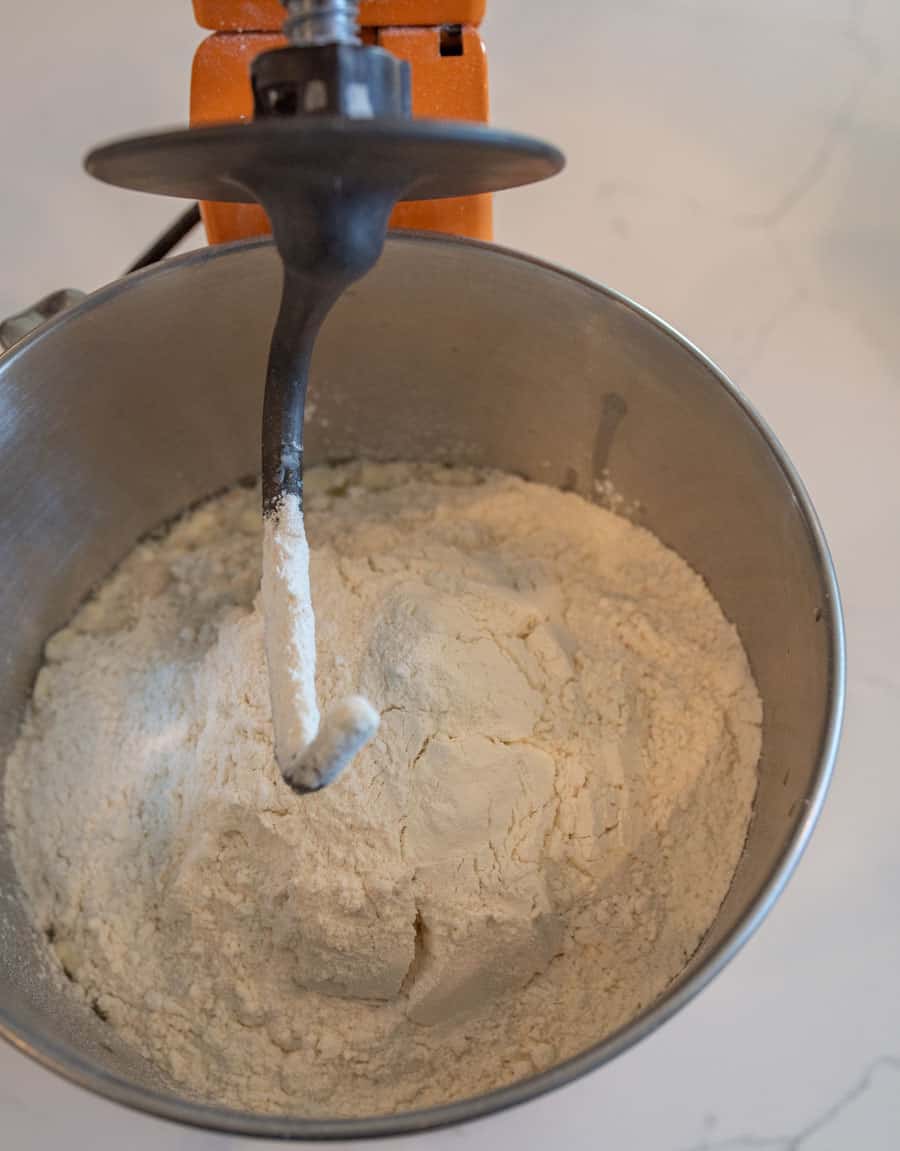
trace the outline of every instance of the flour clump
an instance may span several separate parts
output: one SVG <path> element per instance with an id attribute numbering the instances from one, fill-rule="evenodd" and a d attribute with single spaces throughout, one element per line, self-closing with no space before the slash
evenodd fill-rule
<path id="1" fill-rule="evenodd" d="M 353 465 L 310 472 L 305 500 L 317 647 L 316 689 L 323 711 L 359 692 L 381 715 L 377 735 L 333 786 L 306 797 L 293 793 L 275 765 L 260 591 L 258 493 L 239 488 L 185 516 L 167 534 L 141 544 L 48 647 L 28 715 L 8 768 L 6 799 L 17 867 L 34 915 L 74 988 L 122 1038 L 196 1095 L 254 1110 L 342 1116 L 390 1112 L 480 1093 L 575 1055 L 651 1003 L 682 970 L 714 918 L 740 858 L 755 791 L 762 707 L 739 639 L 698 575 L 653 536 L 576 496 L 493 472 L 408 464 Z"/>

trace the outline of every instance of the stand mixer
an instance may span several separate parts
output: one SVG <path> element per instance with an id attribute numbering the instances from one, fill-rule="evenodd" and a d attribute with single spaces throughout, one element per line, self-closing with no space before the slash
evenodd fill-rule
<path id="1" fill-rule="evenodd" d="M 773 905 L 812 832 L 831 775 L 843 707 L 843 635 L 837 588 L 823 536 L 802 485 L 773 435 L 714 365 L 670 328 L 614 292 L 518 254 L 452 237 L 385 235 L 392 205 L 403 198 L 491 191 L 551 175 L 562 164 L 558 152 L 541 144 L 473 125 L 409 121 L 406 69 L 357 43 L 351 3 L 288 4 L 290 47 L 254 66 L 255 121 L 128 141 L 95 151 L 88 164 L 96 176 L 124 186 L 235 205 L 259 199 L 272 217 L 276 249 L 265 240 L 210 248 L 124 278 L 68 309 L 0 358 L 0 410 L 13 434 L 0 438 L 0 571 L 0 624 L 7 639 L 6 673 L 0 682 L 0 752 L 12 745 L 46 639 L 143 535 L 190 506 L 258 470 L 260 402 L 263 406 L 263 507 L 270 524 L 287 499 L 302 504 L 303 466 L 349 458 L 436 460 L 497 468 L 592 497 L 604 477 L 644 509 L 642 522 L 700 572 L 742 635 L 765 703 L 764 744 L 755 814 L 740 867 L 717 920 L 682 975 L 641 1014 L 576 1057 L 493 1093 L 426 1110 L 344 1120 L 242 1112 L 192 1099 L 111 1038 L 108 1027 L 45 978 L 42 948 L 16 886 L 5 829 L 0 825 L 0 873 L 4 945 L 0 959 L 0 1034 L 44 1065 L 106 1097 L 180 1122 L 259 1137 L 333 1140 L 420 1131 L 485 1115 L 556 1088 L 611 1060 L 676 1013 L 734 956 Z M 228 230 L 206 203 L 203 209 L 209 232 Z M 316 403 L 303 416 L 308 384 Z"/>

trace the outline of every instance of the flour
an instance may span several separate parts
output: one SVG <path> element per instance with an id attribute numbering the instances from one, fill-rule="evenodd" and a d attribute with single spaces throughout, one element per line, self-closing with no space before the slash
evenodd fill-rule
<path id="1" fill-rule="evenodd" d="M 305 504 L 318 632 L 317 696 L 326 708 L 359 690 L 381 710 L 380 731 L 338 782 L 311 797 L 293 794 L 275 764 L 259 587 L 260 526 L 255 493 L 239 489 L 183 518 L 165 538 L 141 545 L 68 627 L 49 642 L 29 715 L 9 766 L 6 801 L 18 869 L 38 923 L 78 994 L 186 1090 L 248 1109 L 334 1116 L 382 1113 L 480 1093 L 573 1056 L 649 1005 L 681 971 L 716 915 L 741 853 L 755 790 L 762 710 L 741 644 L 699 577 L 651 535 L 573 495 L 498 474 L 415 465 L 355 466 L 310 473 Z"/>
<path id="2" fill-rule="evenodd" d="M 275 514 L 265 516 L 261 596 L 270 694 L 275 757 L 286 779 L 300 794 L 316 790 L 333 782 L 378 730 L 379 716 L 367 701 L 357 696 L 341 702 L 329 712 L 321 732 L 315 680 L 316 658 L 315 623 L 309 576 L 310 556 L 300 500 L 296 495 L 286 493 Z"/>
<path id="3" fill-rule="evenodd" d="M 263 559 L 261 593 L 267 661 L 269 670 L 275 758 L 284 766 L 295 763 L 317 735 L 320 721 L 315 678 L 316 658 L 315 625 L 309 576 L 310 558 L 302 512 L 297 497 L 289 495 L 275 516 L 267 516 L 264 521 Z"/>

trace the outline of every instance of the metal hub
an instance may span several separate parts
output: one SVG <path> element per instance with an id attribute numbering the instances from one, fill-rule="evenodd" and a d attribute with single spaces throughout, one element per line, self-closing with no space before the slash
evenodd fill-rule
<path id="1" fill-rule="evenodd" d="M 283 0 L 286 11 L 284 30 L 289 41 L 293 44 L 315 46 L 332 43 L 358 43 L 357 26 L 358 0 Z"/>

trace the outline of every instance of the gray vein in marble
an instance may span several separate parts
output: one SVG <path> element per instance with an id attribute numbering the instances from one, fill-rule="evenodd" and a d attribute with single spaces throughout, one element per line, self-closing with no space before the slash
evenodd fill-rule
<path id="1" fill-rule="evenodd" d="M 851 0 L 844 38 L 861 57 L 863 68 L 837 109 L 808 165 L 771 208 L 764 211 L 740 214 L 734 217 L 734 223 L 747 229 L 773 228 L 797 208 L 818 185 L 828 170 L 841 144 L 854 125 L 858 109 L 869 86 L 881 69 L 881 56 L 875 45 L 866 38 L 863 31 L 868 0 Z"/>
<path id="2" fill-rule="evenodd" d="M 682 1151 L 813 1151 L 813 1141 L 816 1136 L 832 1124 L 856 1102 L 866 1095 L 882 1072 L 900 1075 L 900 1056 L 886 1055 L 879 1058 L 869 1065 L 858 1081 L 817 1117 L 796 1133 L 778 1136 L 762 1136 L 752 1133 L 721 1139 L 711 1139 L 707 1136 L 700 1142 L 682 1149 Z"/>
<path id="3" fill-rule="evenodd" d="M 861 36 L 863 32 L 863 28 L 867 10 L 869 4 L 869 0 L 850 0 L 848 8 L 847 23 L 847 29 L 851 36 Z"/>
<path id="4" fill-rule="evenodd" d="M 772 230 L 769 236 L 775 256 L 784 271 L 786 281 L 791 281 L 791 289 L 787 299 L 783 302 L 759 325 L 748 351 L 741 357 L 738 366 L 742 375 L 747 379 L 761 361 L 776 331 L 788 320 L 797 314 L 810 295 L 806 277 L 801 276 L 776 230 Z"/>

